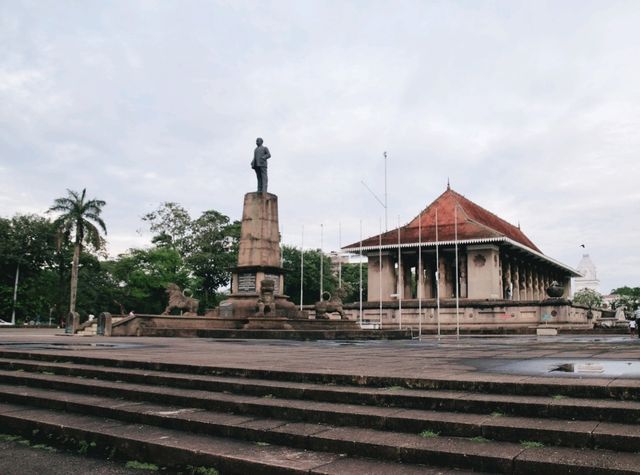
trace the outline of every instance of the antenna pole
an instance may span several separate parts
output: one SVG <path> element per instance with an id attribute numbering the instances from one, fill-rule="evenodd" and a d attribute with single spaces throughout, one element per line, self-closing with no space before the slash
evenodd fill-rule
<path id="1" fill-rule="evenodd" d="M 387 188 L 387 153 L 386 151 L 383 153 L 384 157 L 384 198 L 385 220 L 385 231 L 388 231 L 388 204 L 387 197 L 388 199 Z"/>

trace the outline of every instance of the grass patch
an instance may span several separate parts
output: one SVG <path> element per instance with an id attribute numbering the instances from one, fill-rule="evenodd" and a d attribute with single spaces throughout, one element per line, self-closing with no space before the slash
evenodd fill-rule
<path id="1" fill-rule="evenodd" d="M 268 399 L 273 399 L 276 397 L 272 394 L 265 394 L 267 395 L 263 395 L 262 397 Z"/>
<path id="2" fill-rule="evenodd" d="M 419 433 L 420 438 L 421 437 L 426 438 L 432 438 L 437 437 L 441 434 L 439 432 L 435 432 L 430 430 L 425 430 Z"/>
<path id="3" fill-rule="evenodd" d="M 126 468 L 144 470 L 154 471 L 158 471 L 159 467 L 158 466 L 154 464 L 141 462 L 137 461 L 128 461 L 125 466 Z"/>
<path id="4" fill-rule="evenodd" d="M 524 441 L 520 441 L 520 445 L 525 448 L 540 448 L 544 447 L 544 444 L 540 442 L 523 440 Z"/>
<path id="5" fill-rule="evenodd" d="M 192 475 L 219 475 L 219 473 L 216 469 L 207 467 L 198 467 L 194 469 L 193 468 Z"/>
<path id="6" fill-rule="evenodd" d="M 52 453 L 57 452 L 57 449 L 54 448 L 45 444 L 35 444 L 37 445 L 33 445 L 32 448 L 37 449 L 44 450 Z"/>
<path id="7" fill-rule="evenodd" d="M 256 445 L 261 446 L 268 446 L 272 445 L 270 443 L 258 441 L 257 443 L 256 441 Z"/>
<path id="8" fill-rule="evenodd" d="M 385 390 L 390 391 L 396 391 L 404 389 L 402 386 L 396 386 L 398 385 L 394 386 L 386 387 Z"/>
<path id="9" fill-rule="evenodd" d="M 0 434 L 0 441 L 5 442 L 12 442 L 17 441 L 22 439 L 22 437 L 14 435 L 2 434 Z"/>
<path id="10" fill-rule="evenodd" d="M 552 399 L 557 400 L 562 400 L 567 398 L 567 396 L 561 394 L 557 394 L 555 395 L 551 395 Z"/>
<path id="11" fill-rule="evenodd" d="M 491 413 L 492 418 L 493 417 L 503 417 L 505 414 L 501 412 L 497 411 L 495 411 Z"/>
<path id="12" fill-rule="evenodd" d="M 469 438 L 470 441 L 481 443 L 486 443 L 490 442 L 490 439 L 488 439 L 482 436 L 477 436 L 475 437 Z"/>
<path id="13" fill-rule="evenodd" d="M 85 455 L 88 451 L 90 444 L 84 440 L 80 440 L 78 445 L 79 447 L 77 452 L 81 455 Z"/>

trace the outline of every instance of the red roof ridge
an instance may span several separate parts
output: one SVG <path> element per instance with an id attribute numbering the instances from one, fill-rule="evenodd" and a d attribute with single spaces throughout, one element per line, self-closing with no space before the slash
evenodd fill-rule
<path id="1" fill-rule="evenodd" d="M 470 220 L 477 224 L 489 229 L 494 232 L 496 232 L 523 244 L 539 252 L 541 252 L 539 248 L 526 236 L 519 226 L 517 227 L 494 213 L 468 199 L 464 196 L 452 190 L 448 189 L 453 195 L 467 203 L 474 209 L 487 214 L 501 225 L 506 226 L 506 230 L 497 229 L 470 217 Z M 512 233 L 515 235 L 510 235 Z"/>
<path id="2" fill-rule="evenodd" d="M 465 241 L 492 238 L 502 238 L 512 241 L 541 254 L 540 249 L 517 227 L 448 187 L 448 188 L 418 214 L 406 224 L 397 228 L 363 240 L 363 246 L 378 246 L 381 240 L 385 246 L 396 242 L 396 233 L 401 233 L 401 243 L 408 243 L 417 242 L 417 228 L 422 226 L 422 235 L 426 242 L 461 240 Z M 441 219 L 435 227 L 434 214 L 440 210 Z"/>
<path id="3" fill-rule="evenodd" d="M 475 203 L 468 199 L 463 195 L 460 194 L 453 190 L 447 190 L 452 192 L 459 197 L 466 201 L 472 205 L 481 209 L 485 212 L 491 215 L 501 221 L 512 227 L 517 229 L 520 230 L 520 226 L 516 226 L 497 215 L 489 210 Z M 482 223 L 477 223 L 480 224 Z"/>
<path id="4" fill-rule="evenodd" d="M 504 236 L 536 251 L 541 252 L 539 248 L 524 234 L 520 228 L 510 223 L 494 213 L 479 205 L 447 186 L 447 189 L 432 202 L 417 216 L 410 221 L 406 226 L 415 227 L 418 220 L 425 214 L 429 213 L 433 207 L 438 205 L 445 197 L 450 196 L 454 204 L 454 208 L 456 207 L 464 213 L 463 221 L 476 225 L 494 235 Z"/>

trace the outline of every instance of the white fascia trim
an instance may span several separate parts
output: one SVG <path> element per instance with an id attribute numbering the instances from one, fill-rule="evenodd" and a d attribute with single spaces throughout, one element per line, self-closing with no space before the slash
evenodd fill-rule
<path id="1" fill-rule="evenodd" d="M 422 242 L 420 247 L 433 247 L 447 245 L 463 244 L 477 244 L 506 241 L 504 237 L 496 237 L 492 238 L 484 238 L 464 240 L 458 240 Z M 372 246 L 359 246 L 346 248 L 342 248 L 344 252 L 359 253 L 360 250 L 364 251 L 392 249 L 403 248 L 412 248 L 410 247 L 419 248 L 419 242 L 412 242 L 410 243 L 400 243 L 400 245 L 396 244 L 387 244 L 380 246 L 376 245 Z"/>
<path id="2" fill-rule="evenodd" d="M 514 246 L 520 248 L 545 260 L 572 273 L 572 277 L 580 276 L 581 274 L 576 270 L 560 262 L 541 253 L 519 243 L 509 238 L 505 238 L 505 241 Z"/>
<path id="3" fill-rule="evenodd" d="M 521 249 L 538 257 L 577 276 L 582 275 L 574 269 L 558 261 L 507 237 L 501 236 L 502 237 L 471 239 L 463 240 L 434 241 L 421 243 L 421 247 L 432 247 L 458 244 L 479 244 L 500 242 L 504 242 Z M 385 250 L 389 249 L 406 248 L 418 248 L 418 242 L 412 242 L 410 243 L 391 244 L 387 244 L 380 246 L 361 246 L 343 248 L 342 251 L 357 254 L 361 251 Z"/>

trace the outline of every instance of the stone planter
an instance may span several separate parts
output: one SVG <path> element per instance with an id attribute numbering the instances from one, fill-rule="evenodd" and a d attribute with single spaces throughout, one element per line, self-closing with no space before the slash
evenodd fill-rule
<path id="1" fill-rule="evenodd" d="M 547 295 L 552 298 L 559 298 L 563 296 L 564 292 L 564 287 L 558 284 L 554 283 L 555 284 L 550 285 L 546 290 Z"/>

